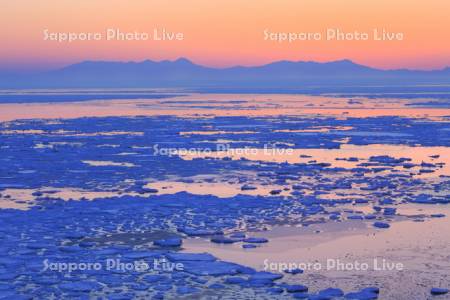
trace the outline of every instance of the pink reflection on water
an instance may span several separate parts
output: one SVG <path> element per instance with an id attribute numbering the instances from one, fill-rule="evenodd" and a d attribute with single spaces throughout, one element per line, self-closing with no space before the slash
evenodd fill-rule
<path id="1" fill-rule="evenodd" d="M 294 276 L 285 274 L 283 280 L 297 284 L 299 280 L 313 291 L 336 286 L 348 291 L 361 289 L 361 278 L 364 278 L 364 284 L 381 286 L 380 299 L 426 299 L 429 294 L 429 287 L 438 282 L 450 280 L 450 263 L 448 255 L 450 251 L 450 236 L 444 228 L 450 228 L 450 206 L 413 205 L 409 204 L 398 209 L 402 216 L 393 222 L 388 230 L 378 230 L 373 228 L 370 222 L 354 221 L 335 223 L 314 224 L 307 227 L 275 226 L 268 231 L 248 233 L 248 235 L 268 238 L 270 242 L 253 249 L 243 250 L 241 242 L 230 245 L 218 245 L 201 238 L 189 238 L 183 245 L 185 252 L 209 252 L 223 260 L 237 262 L 260 270 L 275 271 L 270 268 L 291 264 L 292 266 L 301 265 L 306 273 Z M 412 222 L 417 216 L 434 214 L 443 212 L 448 217 L 431 219 L 420 222 Z M 370 270 L 352 269 L 358 264 L 367 263 Z M 389 269 L 393 264 L 402 265 L 404 270 Z M 348 263 L 349 267 L 338 265 Z"/>
<path id="2" fill-rule="evenodd" d="M 313 162 L 322 163 L 329 163 L 332 167 L 351 168 L 357 167 L 359 163 L 366 161 L 372 156 L 380 156 L 387 155 L 396 158 L 411 158 L 411 163 L 420 164 L 423 162 L 437 164 L 441 165 L 432 173 L 424 173 L 419 175 L 423 177 L 436 177 L 440 175 L 446 175 L 450 176 L 450 150 L 446 147 L 415 147 L 403 145 L 393 145 L 377 144 L 360 146 L 351 144 L 343 144 L 340 149 L 271 149 L 249 148 L 240 148 L 206 153 L 198 152 L 189 153 L 180 157 L 190 160 L 196 158 L 208 158 L 206 157 L 221 159 L 227 157 L 237 160 L 244 158 L 253 161 L 284 163 L 309 163 Z M 336 160 L 336 158 L 348 158 L 353 157 L 359 161 Z M 439 155 L 439 158 L 431 158 L 435 155 Z"/>
<path id="3" fill-rule="evenodd" d="M 407 103 L 424 101 L 428 99 L 370 99 L 362 98 L 355 102 L 350 102 L 348 98 L 318 96 L 273 94 L 269 95 L 251 94 L 192 94 L 185 96 L 178 96 L 162 99 L 108 100 L 56 103 L 0 104 L 0 121 L 9 121 L 19 119 L 31 119 L 40 118 L 44 119 L 117 116 L 154 116 L 158 115 L 193 116 L 243 116 L 306 115 L 314 116 L 357 117 L 396 116 L 437 118 L 450 115 L 450 109 L 416 107 L 406 106 Z"/>

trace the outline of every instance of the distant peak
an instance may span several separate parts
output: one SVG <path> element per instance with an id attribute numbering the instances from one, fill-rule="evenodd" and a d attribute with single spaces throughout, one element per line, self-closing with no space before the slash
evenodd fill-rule
<path id="1" fill-rule="evenodd" d="M 180 63 L 189 64 L 193 64 L 189 59 L 182 57 L 179 58 L 175 60 L 174 59 L 174 63 Z"/>
<path id="2" fill-rule="evenodd" d="M 356 63 L 349 59 L 344 59 L 340 60 L 333 61 L 330 63 L 343 64 L 352 65 L 356 65 Z"/>

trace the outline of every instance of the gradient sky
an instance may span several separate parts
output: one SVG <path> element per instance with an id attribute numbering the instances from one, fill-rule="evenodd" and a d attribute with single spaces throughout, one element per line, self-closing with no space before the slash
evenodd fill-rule
<path id="1" fill-rule="evenodd" d="M 366 0 L 246 0 L 136 0 L 130 1 L 120 0 L 0 0 L 0 70 L 34 70 L 51 69 L 84 60 L 117 60 L 130 61 L 171 59 L 186 57 L 199 64 L 221 67 L 236 65 L 256 65 L 278 60 L 304 60 L 327 61 L 347 58 L 359 63 L 380 68 L 403 68 L 432 69 L 450 66 L 450 0 Z M 263 29 L 287 32 L 310 31 L 322 32 L 328 28 L 339 28 L 345 31 L 370 31 L 374 28 L 383 28 L 395 32 L 404 32 L 404 41 L 307 41 L 291 43 L 280 43 L 264 41 Z M 107 28 L 118 28 L 124 31 L 148 31 L 163 27 L 170 31 L 183 32 L 185 37 L 183 41 L 158 42 L 154 41 L 99 41 L 60 43 L 43 40 L 43 30 L 48 29 L 53 32 L 103 32 Z"/>

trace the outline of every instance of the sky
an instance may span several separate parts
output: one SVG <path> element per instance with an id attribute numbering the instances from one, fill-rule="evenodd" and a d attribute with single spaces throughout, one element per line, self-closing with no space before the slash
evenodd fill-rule
<path id="1" fill-rule="evenodd" d="M 0 70 L 17 71 L 29 71 L 53 69 L 86 60 L 142 61 L 146 59 L 161 60 L 185 57 L 199 64 L 216 67 L 225 67 L 237 65 L 259 65 L 279 60 L 330 61 L 344 59 L 350 59 L 361 64 L 384 69 L 402 68 L 419 69 L 439 69 L 450 65 L 450 0 L 365 0 L 213 0 L 93 0 L 0 0 Z M 319 40 L 284 42 L 264 39 L 264 30 L 270 33 L 320 32 L 323 37 Z M 53 33 L 100 33 L 104 36 L 99 40 L 64 42 L 45 40 L 44 30 Z M 107 28 L 116 28 L 123 32 L 149 32 L 149 41 L 135 41 L 105 40 Z M 328 29 L 344 32 L 370 33 L 369 39 L 361 41 L 326 40 L 326 33 Z M 160 33 L 164 27 L 170 33 L 183 33 L 183 40 L 159 41 L 151 40 L 155 27 Z M 373 41 L 373 29 L 384 30 L 404 35 L 402 40 Z"/>

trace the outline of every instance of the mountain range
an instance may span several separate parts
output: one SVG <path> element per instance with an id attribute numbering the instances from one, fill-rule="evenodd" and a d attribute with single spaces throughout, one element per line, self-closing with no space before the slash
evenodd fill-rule
<path id="1" fill-rule="evenodd" d="M 198 65 L 184 58 L 171 61 L 167 60 L 159 61 L 146 60 L 141 62 L 86 61 L 74 64 L 60 69 L 34 74 L 22 75 L 0 74 L 0 88 L 127 88 L 149 87 L 212 88 L 295 88 L 307 86 L 388 85 L 450 84 L 450 67 L 439 70 L 428 71 L 403 69 L 389 70 L 383 70 L 369 67 L 355 63 L 349 60 L 341 60 L 323 63 L 308 61 L 279 61 L 264 65 L 251 67 L 239 66 L 224 68 L 215 68 Z"/>

